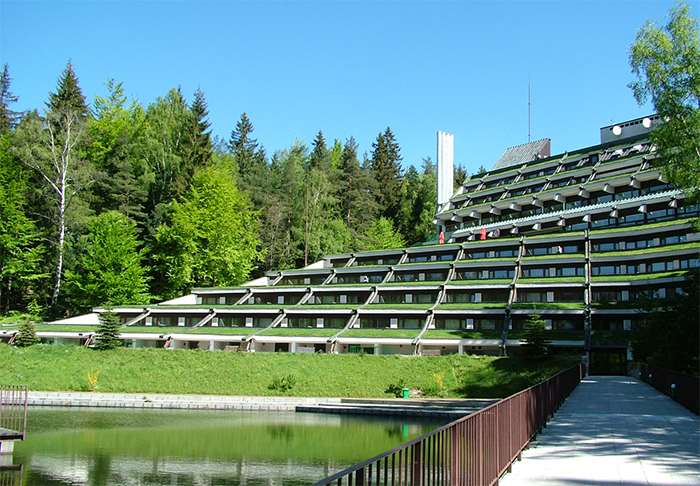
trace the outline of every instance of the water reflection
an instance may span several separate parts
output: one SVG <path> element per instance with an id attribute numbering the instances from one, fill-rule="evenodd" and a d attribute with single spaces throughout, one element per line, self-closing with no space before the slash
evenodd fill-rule
<path id="1" fill-rule="evenodd" d="M 15 446 L 14 464 L 23 464 L 23 483 L 27 485 L 143 486 L 160 485 L 297 485 L 308 484 L 432 430 L 442 424 L 437 422 L 410 422 L 393 419 L 282 412 L 255 412 L 42 408 L 29 408 L 27 439 Z"/>

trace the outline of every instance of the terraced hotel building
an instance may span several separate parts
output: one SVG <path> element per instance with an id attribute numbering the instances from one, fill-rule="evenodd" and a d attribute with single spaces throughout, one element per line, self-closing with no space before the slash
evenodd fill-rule
<path id="1" fill-rule="evenodd" d="M 439 205 L 436 217 L 439 239 L 409 248 L 327 256 L 306 268 L 268 273 L 265 277 L 234 288 L 200 288 L 181 298 L 145 307 L 126 306 L 115 309 L 124 325 L 121 336 L 129 345 L 223 350 L 399 354 L 517 354 L 524 322 L 534 308 L 547 321 L 553 352 L 587 356 L 594 372 L 624 372 L 628 363 L 630 331 L 641 316 L 638 307 L 646 296 L 662 300 L 679 289 L 687 273 L 699 271 L 700 234 L 693 232 L 689 220 L 698 216 L 698 205 L 686 204 L 684 193 L 666 183 L 647 134 L 659 120 L 650 117 L 600 129 L 600 144 L 552 156 L 548 138 L 507 150 L 491 171 L 469 177 L 449 199 Z M 58 322 L 60 331 L 42 328 L 42 339 L 90 344 L 97 321 L 94 314 Z M 453 169 L 440 161 L 442 174 Z"/>

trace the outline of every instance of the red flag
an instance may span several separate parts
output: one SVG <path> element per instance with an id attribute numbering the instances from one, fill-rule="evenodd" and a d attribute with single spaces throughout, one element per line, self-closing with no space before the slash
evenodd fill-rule
<path id="1" fill-rule="evenodd" d="M 486 230 L 483 226 L 480 232 L 480 238 L 481 240 L 485 240 L 487 235 Z"/>
<path id="2" fill-rule="evenodd" d="M 444 244 L 444 233 L 442 230 L 439 236 L 439 244 Z"/>

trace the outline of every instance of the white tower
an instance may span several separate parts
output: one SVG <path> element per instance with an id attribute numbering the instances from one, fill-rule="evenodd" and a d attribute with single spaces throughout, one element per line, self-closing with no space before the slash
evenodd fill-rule
<path id="1" fill-rule="evenodd" d="M 437 212 L 441 211 L 445 204 L 449 202 L 454 190 L 453 186 L 454 172 L 454 136 L 445 132 L 439 131 L 437 135 Z M 439 223 L 436 231 L 438 235 L 445 230 Z"/>

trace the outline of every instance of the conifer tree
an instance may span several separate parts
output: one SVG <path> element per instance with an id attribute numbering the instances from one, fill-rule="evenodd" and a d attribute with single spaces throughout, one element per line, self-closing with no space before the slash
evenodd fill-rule
<path id="1" fill-rule="evenodd" d="M 58 81 L 56 92 L 49 94 L 49 100 L 46 104 L 47 110 L 49 112 L 62 114 L 68 112 L 72 113 L 77 119 L 84 121 L 88 116 L 89 111 L 86 100 L 78 83 L 78 79 L 74 71 L 71 60 L 67 64 Z"/>
<path id="2" fill-rule="evenodd" d="M 207 118 L 209 113 L 206 101 L 203 92 L 198 88 L 194 95 L 194 100 L 190 108 L 191 117 L 188 123 L 187 132 L 187 138 L 183 146 L 183 159 L 186 165 L 184 175 L 191 180 L 196 169 L 211 164 L 213 157 L 213 153 L 210 124 Z"/>
<path id="3" fill-rule="evenodd" d="M 338 181 L 336 185 L 336 197 L 338 201 L 340 216 L 351 231 L 356 235 L 362 235 L 376 218 L 378 211 L 378 204 L 373 195 L 376 190 L 376 182 L 370 171 L 362 168 L 358 159 L 356 140 L 352 136 L 344 145 L 338 168 Z"/>
<path id="4" fill-rule="evenodd" d="M 245 111 L 241 116 L 241 119 L 237 122 L 236 127 L 232 132 L 229 142 L 229 148 L 230 152 L 234 157 L 237 163 L 239 173 L 245 181 L 249 177 L 255 166 L 263 165 L 265 160 L 265 152 L 259 144 L 257 140 L 252 138 L 254 128 Z"/>
<path id="5" fill-rule="evenodd" d="M 546 356 L 548 347 L 550 342 L 547 338 L 547 332 L 545 326 L 545 321 L 540 316 L 536 309 L 528 316 L 523 329 L 523 339 L 522 352 L 524 357 L 532 359 L 538 359 Z"/>
<path id="6" fill-rule="evenodd" d="M 396 221 L 400 208 L 400 204 L 403 186 L 403 176 L 401 166 L 400 148 L 391 130 L 388 126 L 384 133 L 380 133 L 372 146 L 371 161 L 371 167 L 377 181 L 379 189 L 375 193 L 376 199 L 380 206 L 381 215 Z"/>
<path id="7" fill-rule="evenodd" d="M 27 319 L 20 325 L 19 334 L 13 342 L 14 345 L 18 347 L 27 347 L 40 342 L 40 338 L 37 336 L 36 331 L 34 324 L 31 320 Z"/>
<path id="8" fill-rule="evenodd" d="M 120 323 L 118 315 L 110 311 L 106 311 L 99 314 L 98 318 L 100 323 L 96 331 L 97 337 L 95 345 L 95 349 L 102 350 L 108 350 L 115 349 L 123 345 L 119 337 L 120 335 Z"/>
<path id="9" fill-rule="evenodd" d="M 0 134 L 8 132 L 13 129 L 20 115 L 9 108 L 10 104 L 16 102 L 19 98 L 10 91 L 11 81 L 8 64 L 6 63 L 0 76 Z"/>

